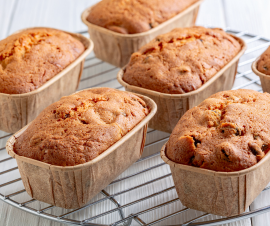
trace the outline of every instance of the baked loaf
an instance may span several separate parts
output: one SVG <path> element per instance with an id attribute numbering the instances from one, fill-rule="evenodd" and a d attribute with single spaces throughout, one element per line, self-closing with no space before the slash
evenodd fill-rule
<path id="1" fill-rule="evenodd" d="M 209 29 L 202 27 L 192 27 L 190 28 L 178 28 L 166 34 L 157 37 L 132 55 L 129 63 L 124 71 L 123 80 L 129 84 L 151 90 L 157 91 L 162 93 L 177 94 L 183 94 L 198 89 L 218 72 L 222 68 L 235 57 L 242 47 L 239 42 L 231 36 L 220 29 Z"/>
<path id="2" fill-rule="evenodd" d="M 87 18 L 90 23 L 103 27 L 116 32 L 126 34 L 132 34 L 144 32 L 149 30 L 155 27 L 173 17 L 194 3 L 199 0 L 146 0 L 148 1 L 140 0 L 102 0 L 92 8 Z"/>
<path id="3" fill-rule="evenodd" d="M 194 166 L 217 171 L 229 172 L 242 170 L 251 167 L 261 160 L 269 150 L 270 146 L 270 94 L 266 93 L 261 93 L 250 90 L 236 90 L 234 91 L 226 91 L 215 94 L 210 97 L 197 106 L 185 113 L 174 129 L 167 144 L 167 157 L 173 161 L 182 164 Z"/>
<path id="4" fill-rule="evenodd" d="M 59 101 L 46 108 L 31 124 L 23 134 L 19 136 L 14 145 L 14 151 L 19 155 L 34 159 L 50 164 L 61 166 L 72 166 L 90 161 L 106 150 L 121 138 L 140 122 L 144 118 L 148 115 L 149 111 L 144 101 L 140 98 L 130 93 L 107 88 L 97 88 L 80 92 L 63 98 Z"/>
<path id="5" fill-rule="evenodd" d="M 45 29 L 30 29 L 10 36 L 0 42 L 0 93 L 15 94 L 20 94 L 29 92 L 37 89 L 65 68 L 83 53 L 85 49 L 82 43 L 68 34 L 54 29 Z"/>
<path id="6" fill-rule="evenodd" d="M 270 75 L 270 45 L 264 53 L 263 53 L 258 61 L 257 66 L 257 70 L 267 75 Z"/>

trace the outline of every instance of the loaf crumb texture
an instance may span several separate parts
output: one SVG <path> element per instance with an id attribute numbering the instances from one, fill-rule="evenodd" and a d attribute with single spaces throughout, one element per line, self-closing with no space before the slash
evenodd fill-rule
<path id="1" fill-rule="evenodd" d="M 194 3 L 199 0 L 146 0 L 103 0 L 94 6 L 93 6 L 87 18 L 90 23 L 103 27 L 116 32 L 126 34 L 132 34 L 144 32 L 149 30 L 155 27 L 173 17 Z"/>
<path id="2" fill-rule="evenodd" d="M 235 57 L 242 47 L 239 42 L 231 36 L 220 29 L 209 29 L 202 27 L 192 27 L 190 28 L 178 28 L 166 34 L 157 37 L 149 43 L 142 47 L 139 51 L 132 54 L 131 59 L 124 72 L 123 79 L 128 84 L 164 93 L 175 94 L 181 94 L 193 91 L 199 88 L 219 71 Z"/>
<path id="3" fill-rule="evenodd" d="M 30 29 L 10 36 L 0 42 L 0 92 L 10 94 L 19 94 L 31 92 L 41 86 L 64 69 L 84 52 L 85 48 L 81 42 L 68 34 L 57 30 L 41 28 L 39 29 Z"/>
<path id="4" fill-rule="evenodd" d="M 270 94 L 266 93 L 261 93 L 250 90 L 236 90 L 230 91 L 220 92 L 211 96 L 199 105 L 186 112 L 180 120 L 173 131 L 168 142 L 166 153 L 169 159 L 177 163 L 193 166 L 216 171 L 229 172 L 242 170 L 250 167 L 256 164 L 266 155 L 270 148 Z"/>
<path id="5" fill-rule="evenodd" d="M 102 153 L 119 140 L 148 115 L 149 110 L 144 101 L 140 98 L 130 93 L 107 88 L 98 88 L 80 92 L 63 98 L 59 101 L 46 108 L 32 123 L 23 134 L 19 136 L 14 145 L 14 151 L 19 155 L 34 159 L 50 164 L 61 166 L 72 166 L 85 163 L 95 158 Z"/>
<path id="6" fill-rule="evenodd" d="M 270 75 L 270 45 L 264 53 L 263 53 L 258 61 L 257 66 L 257 70 L 267 75 Z"/>

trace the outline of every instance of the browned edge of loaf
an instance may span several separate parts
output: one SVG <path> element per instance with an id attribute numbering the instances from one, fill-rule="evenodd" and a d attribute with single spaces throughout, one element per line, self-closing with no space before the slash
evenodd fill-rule
<path id="1" fill-rule="evenodd" d="M 81 164 L 73 166 L 59 166 L 53 165 L 46 163 L 33 159 L 22 156 L 17 155 L 13 150 L 13 146 L 15 142 L 16 139 L 26 130 L 31 123 L 24 127 L 9 138 L 6 144 L 6 148 L 7 152 L 12 158 L 17 159 L 21 161 L 26 162 L 39 167 L 52 170 L 53 171 L 71 171 L 86 168 L 84 167 L 89 167 L 89 165 L 95 164 L 103 158 L 104 158 L 129 139 L 139 130 L 147 124 L 157 111 L 157 106 L 153 100 L 148 97 L 138 94 L 134 94 L 141 98 L 145 101 L 150 110 L 150 113 L 140 122 L 129 132 L 119 140 L 98 156 L 92 160 L 83 164 Z M 79 91 L 80 92 L 82 91 L 91 90 L 91 88 Z M 94 89 L 98 88 L 100 87 L 94 87 Z M 141 142 L 145 142 L 144 140 Z"/>
<path id="2" fill-rule="evenodd" d="M 197 94 L 208 87 L 230 67 L 239 60 L 239 58 L 243 55 L 247 48 L 247 46 L 244 40 L 238 37 L 231 34 L 228 35 L 230 35 L 240 43 L 241 47 L 241 49 L 235 57 L 220 70 L 211 78 L 207 81 L 199 88 L 196 90 L 187 93 L 181 94 L 171 94 L 163 93 L 156 91 L 128 84 L 123 80 L 123 76 L 124 72 L 126 66 L 121 69 L 118 73 L 117 78 L 119 83 L 126 88 L 127 87 L 131 90 L 137 91 L 143 93 L 150 94 L 153 96 L 160 96 L 164 98 L 172 99 L 187 98 L 189 97 Z"/>
<path id="3" fill-rule="evenodd" d="M 183 16 L 193 10 L 200 5 L 203 1 L 204 0 L 199 0 L 175 16 L 157 26 L 158 27 L 153 28 L 148 31 L 143 32 L 134 34 L 124 34 L 116 32 L 113 31 L 99 26 L 91 23 L 86 19 L 90 11 L 93 6 L 90 7 L 83 11 L 82 15 L 81 13 L 81 18 L 84 24 L 86 24 L 89 28 L 91 27 L 92 29 L 99 30 L 99 32 L 110 34 L 113 36 L 118 37 L 129 38 L 134 39 L 132 38 L 137 38 L 148 35 L 156 31 L 157 30 L 161 29 L 171 23 L 178 19 L 178 18 Z"/>
<path id="4" fill-rule="evenodd" d="M 45 89 L 58 80 L 77 65 L 81 62 L 83 63 L 83 62 L 86 57 L 93 49 L 94 45 L 92 41 L 88 38 L 82 35 L 77 33 L 73 33 L 66 31 L 53 28 L 45 27 L 32 27 L 20 30 L 19 30 L 13 33 L 14 34 L 24 31 L 32 29 L 50 29 L 60 31 L 66 33 L 70 35 L 74 38 L 78 40 L 84 45 L 85 49 L 85 50 L 79 57 L 60 72 L 38 88 L 30 92 L 25 93 L 21 94 L 12 94 L 0 93 L 0 95 L 12 96 L 12 98 L 18 98 L 18 99 L 24 96 L 27 96 L 35 94 Z M 81 74 L 80 73 L 79 77 L 80 79 Z M 83 64 L 82 66 L 81 70 L 82 68 L 83 70 Z M 79 82 L 78 80 L 78 84 L 79 86 Z M 82 69 L 81 72 L 79 72 L 82 73 Z"/>
<path id="5" fill-rule="evenodd" d="M 237 177 L 243 175 L 245 175 L 254 171 L 258 168 L 267 163 L 268 159 L 270 158 L 270 152 L 266 154 L 266 156 L 256 164 L 246 169 L 240 170 L 241 171 L 229 172 L 222 172 L 206 169 L 193 166 L 186 165 L 174 162 L 167 157 L 166 152 L 166 148 L 167 142 L 166 142 L 161 149 L 160 153 L 161 157 L 165 163 L 172 167 L 178 168 L 189 171 L 193 172 L 207 175 L 217 177 Z"/>
<path id="6" fill-rule="evenodd" d="M 262 73 L 267 75 L 270 76 L 270 70 L 269 72 L 270 62 L 270 46 L 268 46 L 265 50 L 260 56 L 256 66 L 257 66 L 257 70 Z M 268 64 L 269 62 L 269 66 Z"/>
<path id="7" fill-rule="evenodd" d="M 259 61 L 261 56 L 257 57 L 259 58 L 256 58 L 255 62 L 254 60 L 251 66 L 252 71 L 258 76 L 261 77 L 269 77 L 270 79 L 270 75 L 265 74 L 259 71 L 258 71 L 257 67 L 258 61 Z"/>

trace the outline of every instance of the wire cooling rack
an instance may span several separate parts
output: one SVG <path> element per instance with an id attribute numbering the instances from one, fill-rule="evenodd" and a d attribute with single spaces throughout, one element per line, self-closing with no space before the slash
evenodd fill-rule
<path id="1" fill-rule="evenodd" d="M 217 225 L 229 223 L 249 218 L 270 211 L 270 201 L 268 206 L 258 209 L 250 210 L 243 214 L 227 218 L 215 216 L 210 214 L 192 210 L 183 206 L 177 197 L 169 167 L 159 158 L 159 151 L 162 145 L 168 140 L 169 134 L 154 130 L 149 129 L 147 135 L 147 139 L 143 157 L 115 180 L 98 195 L 87 205 L 81 208 L 73 210 L 69 210 L 60 208 L 43 203 L 33 199 L 27 194 L 22 184 L 16 161 L 7 155 L 5 151 L 5 142 L 12 135 L 0 132 L 0 174 L 0 200 L 29 213 L 55 221 L 62 223 L 74 225 L 122 225 L 126 226 L 135 225 L 166 225 L 170 224 L 179 225 Z M 252 73 L 251 68 L 251 64 L 270 44 L 270 40 L 262 37 L 243 32 L 227 29 L 228 32 L 244 39 L 249 47 L 239 61 L 238 71 L 233 89 L 238 89 L 242 88 L 262 91 L 259 78 Z M 117 81 L 116 74 L 119 69 L 99 60 L 92 54 L 86 60 L 84 70 L 79 88 L 79 90 L 97 86 L 111 87 L 123 90 L 123 88 Z M 87 35 L 87 31 L 81 33 Z M 270 188 L 268 186 L 264 191 Z"/>

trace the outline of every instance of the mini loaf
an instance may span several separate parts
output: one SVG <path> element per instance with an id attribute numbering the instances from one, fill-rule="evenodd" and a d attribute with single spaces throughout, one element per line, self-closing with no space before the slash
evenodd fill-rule
<path id="1" fill-rule="evenodd" d="M 61 166 L 72 166 L 85 163 L 95 158 L 102 153 L 119 140 L 148 115 L 149 110 L 144 101 L 140 98 L 133 94 L 108 88 L 95 88 L 97 89 L 86 90 L 63 98 L 59 101 L 49 106 L 36 118 L 22 135 L 20 135 L 14 145 L 14 152 L 21 156 L 35 159 L 50 164 Z"/>
<path id="2" fill-rule="evenodd" d="M 257 70 L 267 75 L 270 75 L 270 45 L 264 53 L 263 53 L 258 61 L 257 66 Z"/>
<path id="3" fill-rule="evenodd" d="M 30 29 L 10 36 L 0 42 L 0 93 L 13 94 L 19 94 L 31 92 L 41 86 L 64 69 L 84 52 L 85 48 L 82 43 L 68 34 L 54 29 L 36 28 L 38 29 Z"/>
<path id="4" fill-rule="evenodd" d="M 168 158 L 177 163 L 218 171 L 229 172 L 242 170 L 250 167 L 254 165 L 262 159 L 270 149 L 270 94 L 266 93 L 261 93 L 250 90 L 237 90 L 233 91 L 226 91 L 215 94 L 210 97 L 197 106 L 185 113 L 174 129 L 168 141 L 166 154 Z"/>
<path id="5" fill-rule="evenodd" d="M 87 18 L 90 23 L 103 27 L 116 32 L 126 34 L 132 34 L 144 32 L 149 30 L 155 27 L 173 17 L 187 8 L 198 0 L 132 0 L 102 0 L 92 8 Z"/>
<path id="6" fill-rule="evenodd" d="M 192 27 L 190 28 L 178 28 L 166 34 L 157 37 L 132 55 L 129 63 L 124 71 L 123 80 L 128 84 L 163 93 L 176 94 L 181 94 L 193 91 L 199 88 L 234 58 L 241 49 L 240 43 L 231 36 L 220 29 L 209 29 L 202 27 Z"/>

